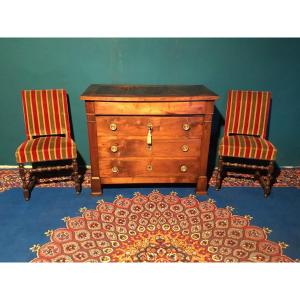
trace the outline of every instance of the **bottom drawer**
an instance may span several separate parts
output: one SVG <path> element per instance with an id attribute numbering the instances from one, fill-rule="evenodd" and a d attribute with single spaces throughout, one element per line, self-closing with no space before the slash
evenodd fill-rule
<path id="1" fill-rule="evenodd" d="M 99 165 L 100 173 L 100 177 L 169 177 L 182 177 L 180 176 L 196 177 L 199 172 L 200 162 L 198 158 L 183 159 L 183 158 L 174 159 L 156 158 L 153 159 L 149 158 L 140 158 L 138 159 L 134 158 L 130 159 L 128 158 L 126 159 L 105 159 L 100 161 Z"/>

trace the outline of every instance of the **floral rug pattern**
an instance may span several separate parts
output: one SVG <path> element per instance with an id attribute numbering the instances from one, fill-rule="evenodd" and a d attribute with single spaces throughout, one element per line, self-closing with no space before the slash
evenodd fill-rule
<path id="1" fill-rule="evenodd" d="M 176 193 L 172 192 L 168 195 L 161 194 L 158 190 L 154 190 L 148 196 L 136 192 L 131 200 L 120 195 L 111 203 L 99 200 L 95 209 L 80 208 L 81 216 L 64 218 L 67 227 L 49 230 L 45 233 L 51 240 L 43 245 L 36 244 L 30 248 L 37 255 L 31 262 L 294 262 L 282 252 L 288 245 L 283 242 L 275 242 L 268 240 L 268 234 L 272 231 L 267 228 L 261 228 L 250 224 L 251 216 L 242 216 L 233 214 L 233 207 L 219 208 L 214 204 L 214 200 L 198 201 L 194 195 L 183 198 L 178 197 Z"/>

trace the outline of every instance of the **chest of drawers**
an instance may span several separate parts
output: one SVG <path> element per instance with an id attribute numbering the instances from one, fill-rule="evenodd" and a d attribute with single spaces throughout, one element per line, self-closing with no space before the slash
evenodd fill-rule
<path id="1" fill-rule="evenodd" d="M 91 165 L 91 186 L 92 194 L 97 195 L 102 194 L 102 184 L 157 183 L 195 183 L 197 194 L 205 194 L 207 189 L 207 164 L 212 116 L 214 108 L 214 100 L 219 99 L 217 95 L 202 85 L 108 85 L 94 84 L 89 86 L 79 99 L 85 101 Z"/>

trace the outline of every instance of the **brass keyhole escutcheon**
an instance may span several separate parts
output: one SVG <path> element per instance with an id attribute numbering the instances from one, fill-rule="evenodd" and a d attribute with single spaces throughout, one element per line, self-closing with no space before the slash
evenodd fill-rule
<path id="1" fill-rule="evenodd" d="M 114 146 L 111 146 L 111 152 L 116 153 L 118 151 L 118 147 L 116 145 L 112 145 Z"/>
<path id="2" fill-rule="evenodd" d="M 114 173 L 118 173 L 119 171 L 118 167 L 117 166 L 113 166 L 112 169 L 113 174 Z"/>
<path id="3" fill-rule="evenodd" d="M 180 167 L 180 171 L 183 172 L 187 172 L 188 169 L 186 165 L 183 165 Z"/>
<path id="4" fill-rule="evenodd" d="M 187 152 L 189 149 L 188 145 L 182 145 L 181 149 L 182 149 L 183 152 Z"/>
<path id="5" fill-rule="evenodd" d="M 113 131 L 117 130 L 117 125 L 115 123 L 111 123 L 110 125 L 110 129 Z"/>
<path id="6" fill-rule="evenodd" d="M 153 169 L 152 165 L 150 164 L 148 165 L 147 166 L 147 171 L 152 171 Z"/>
<path id="7" fill-rule="evenodd" d="M 185 131 L 191 130 L 190 129 L 190 125 L 188 123 L 184 123 L 186 124 L 182 124 L 184 125 L 182 126 Z"/>

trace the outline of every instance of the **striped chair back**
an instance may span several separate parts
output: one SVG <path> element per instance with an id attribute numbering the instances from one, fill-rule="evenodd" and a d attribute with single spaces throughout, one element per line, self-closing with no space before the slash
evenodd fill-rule
<path id="1" fill-rule="evenodd" d="M 65 135 L 66 137 L 70 137 L 70 130 L 68 106 L 66 91 L 63 89 L 51 89 L 47 90 L 22 90 L 22 99 L 24 116 L 26 133 L 27 138 L 30 139 L 36 136 L 59 135 Z"/>
<path id="2" fill-rule="evenodd" d="M 252 91 L 230 90 L 228 93 L 228 97 L 226 113 L 224 135 L 236 134 L 240 134 L 258 136 L 266 139 L 271 97 L 271 93 L 262 91 Z"/>

